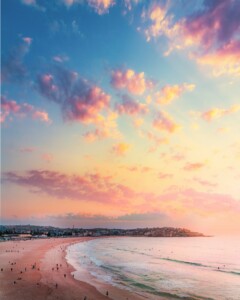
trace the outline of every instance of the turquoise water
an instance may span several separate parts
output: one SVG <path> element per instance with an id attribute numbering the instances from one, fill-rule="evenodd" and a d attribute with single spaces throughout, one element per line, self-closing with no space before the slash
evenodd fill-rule
<path id="1" fill-rule="evenodd" d="M 132 237 L 125 237 L 121 238 L 105 238 L 77 244 L 69 247 L 67 258 L 73 264 L 76 269 L 76 277 L 86 282 L 86 273 L 88 273 L 100 282 L 107 282 L 117 287 L 139 293 L 150 299 L 158 299 L 158 296 L 163 296 L 167 298 L 186 299 L 214 299 L 219 300 L 224 299 L 235 300 L 240 299 L 240 238 L 224 238 L 220 237 L 198 238 L 168 238 Z"/>

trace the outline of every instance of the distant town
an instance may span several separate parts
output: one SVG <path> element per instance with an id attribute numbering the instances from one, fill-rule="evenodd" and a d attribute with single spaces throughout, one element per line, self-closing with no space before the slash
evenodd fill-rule
<path id="1" fill-rule="evenodd" d="M 203 233 L 193 232 L 184 228 L 163 227 L 161 228 L 147 228 L 125 229 L 118 229 L 96 228 L 92 229 L 74 228 L 61 228 L 49 226 L 20 225 L 5 225 L 7 226 L 0 225 L 0 241 L 8 240 L 31 239 L 41 238 L 60 237 L 70 237 L 74 236 L 85 237 L 117 236 L 145 237 L 204 237 Z"/>

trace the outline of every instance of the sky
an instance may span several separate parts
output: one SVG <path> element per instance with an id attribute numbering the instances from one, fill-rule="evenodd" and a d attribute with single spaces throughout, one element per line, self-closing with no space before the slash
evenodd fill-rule
<path id="1" fill-rule="evenodd" d="M 187 228 L 209 234 L 239 234 L 240 230 L 240 16 L 240 0 L 210 0 L 206 1 L 170 0 L 150 1 L 134 0 L 2 0 L 1 5 L 1 164 L 1 224 L 26 224 L 49 225 L 64 227 L 94 227 L 125 228 L 170 226 Z"/>

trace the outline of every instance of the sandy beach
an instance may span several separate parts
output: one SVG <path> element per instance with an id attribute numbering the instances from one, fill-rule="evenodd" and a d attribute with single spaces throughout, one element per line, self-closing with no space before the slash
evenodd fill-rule
<path id="1" fill-rule="evenodd" d="M 9 241 L 0 243 L 0 298 L 3 300 L 17 300 L 64 299 L 76 300 L 81 299 L 85 300 L 108 299 L 120 300 L 127 299 L 144 299 L 139 295 L 133 295 L 126 291 L 117 289 L 111 286 L 103 284 L 101 288 L 102 294 L 93 285 L 74 279 L 72 273 L 74 269 L 66 260 L 65 256 L 66 254 L 65 249 L 71 244 L 90 240 L 91 238 L 53 238 L 49 239 L 41 239 L 22 241 Z M 107 297 L 104 291 L 109 292 Z"/>

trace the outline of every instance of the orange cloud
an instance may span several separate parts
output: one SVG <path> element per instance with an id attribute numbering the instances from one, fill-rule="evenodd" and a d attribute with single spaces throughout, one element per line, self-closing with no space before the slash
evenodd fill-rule
<path id="1" fill-rule="evenodd" d="M 142 95 L 145 91 L 153 86 L 153 84 L 150 80 L 146 80 L 144 72 L 139 73 L 135 73 L 135 71 L 131 69 L 126 69 L 128 70 L 116 70 L 112 71 L 111 78 L 111 83 L 114 88 L 119 89 L 125 89 L 130 93 L 134 95 Z"/>
<path id="2" fill-rule="evenodd" d="M 113 112 L 109 110 L 108 114 L 106 116 L 100 115 L 98 117 L 95 121 L 95 126 L 97 127 L 95 130 L 89 131 L 83 134 L 84 139 L 89 142 L 92 142 L 96 140 L 107 138 L 118 139 L 122 137 L 122 135 L 118 129 L 117 121 L 118 115 L 116 112 Z"/>
<path id="3" fill-rule="evenodd" d="M 92 7 L 95 11 L 96 12 L 101 15 L 106 13 L 110 10 L 108 9 L 115 4 L 115 1 L 113 0 L 87 0 L 88 5 Z"/>
<path id="4" fill-rule="evenodd" d="M 113 146 L 112 148 L 112 152 L 119 156 L 123 156 L 125 154 L 130 150 L 131 146 L 130 144 L 125 143 L 121 142 L 123 143 L 118 143 Z"/>
<path id="5" fill-rule="evenodd" d="M 155 4 L 152 5 L 148 11 L 144 11 L 141 17 L 145 20 L 150 21 L 150 25 L 144 30 L 144 33 L 147 39 L 149 42 L 152 38 L 156 38 L 162 35 L 170 36 L 174 35 L 174 34 L 177 29 L 178 28 L 172 27 L 171 26 L 171 16 L 167 16 L 167 8 L 162 6 L 155 3 Z"/>
<path id="6" fill-rule="evenodd" d="M 194 90 L 195 86 L 194 84 L 189 84 L 185 83 L 181 85 L 167 85 L 160 90 L 160 91 L 155 94 L 155 98 L 158 103 L 161 104 L 168 104 L 170 103 L 177 98 L 181 96 L 182 93 L 186 91 L 190 91 Z"/>
<path id="7" fill-rule="evenodd" d="M 161 113 L 160 111 L 156 117 L 153 122 L 153 126 L 157 129 L 161 131 L 166 131 L 170 133 L 173 133 L 181 128 L 181 126 L 174 122 L 170 116 L 165 112 L 161 111 Z"/>
<path id="8" fill-rule="evenodd" d="M 86 0 L 87 4 L 92 8 L 93 8 L 94 11 L 100 15 L 104 14 L 108 12 L 110 7 L 114 5 L 115 5 L 115 0 Z M 63 3 L 68 7 L 70 7 L 75 4 L 81 4 L 82 2 L 83 1 L 75 0 L 62 0 Z M 34 1 L 32 0 L 23 0 L 26 1 Z"/>
<path id="9" fill-rule="evenodd" d="M 204 120 L 208 121 L 212 121 L 214 119 L 220 118 L 227 115 L 237 113 L 239 110 L 240 112 L 240 105 L 234 105 L 227 109 L 214 108 L 202 113 L 201 116 Z"/>

